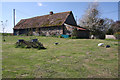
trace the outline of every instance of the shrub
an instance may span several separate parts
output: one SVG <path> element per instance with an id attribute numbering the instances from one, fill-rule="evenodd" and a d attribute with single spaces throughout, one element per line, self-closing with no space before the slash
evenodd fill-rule
<path id="1" fill-rule="evenodd" d="M 75 36 L 71 36 L 70 39 L 77 39 L 77 37 Z"/>
<path id="2" fill-rule="evenodd" d="M 7 36 L 12 36 L 12 33 L 2 33 L 2 35 Z"/>
<path id="3" fill-rule="evenodd" d="M 63 38 L 60 34 L 58 37 L 59 38 Z"/>
<path id="4" fill-rule="evenodd" d="M 18 36 L 27 36 L 25 34 L 21 34 Z"/>
<path id="5" fill-rule="evenodd" d="M 55 35 L 51 35 L 51 37 L 58 37 Z"/>
<path id="6" fill-rule="evenodd" d="M 120 32 L 117 32 L 113 35 L 117 38 L 115 39 L 120 39 Z"/>

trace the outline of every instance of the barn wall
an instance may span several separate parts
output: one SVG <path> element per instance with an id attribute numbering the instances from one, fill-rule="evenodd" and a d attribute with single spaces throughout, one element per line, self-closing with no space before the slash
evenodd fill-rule
<path id="1" fill-rule="evenodd" d="M 20 30 L 14 29 L 14 35 L 18 35 L 19 31 Z"/>
<path id="2" fill-rule="evenodd" d="M 48 27 L 40 28 L 40 35 L 48 36 L 53 35 L 57 36 L 61 34 L 63 34 L 63 26 L 59 26 L 55 27 Z"/>
<path id="3" fill-rule="evenodd" d="M 90 35 L 90 32 L 87 30 L 77 30 L 77 35 L 75 35 L 79 38 L 87 38 L 88 39 Z M 72 35 L 73 31 L 75 28 L 69 25 L 65 24 L 63 25 L 65 25 L 64 30 L 64 34 L 68 35 Z"/>
<path id="4" fill-rule="evenodd" d="M 63 26 L 57 26 L 55 27 L 45 27 L 39 28 L 39 32 L 38 30 L 39 35 L 50 36 L 50 35 L 54 35 L 59 36 L 57 35 L 63 34 Z M 14 35 L 19 35 L 24 34 L 25 35 L 29 34 L 30 30 L 31 29 L 18 29 L 20 30 L 14 29 Z M 33 28 L 32 31 L 34 34 L 36 32 L 35 28 Z"/>
<path id="5" fill-rule="evenodd" d="M 87 31 L 78 30 L 77 33 L 77 37 L 80 38 L 89 38 L 90 34 L 90 33 L 91 32 Z"/>
<path id="6" fill-rule="evenodd" d="M 29 32 L 25 29 L 20 29 L 19 32 L 20 36 L 22 34 L 27 34 Z"/>
<path id="7" fill-rule="evenodd" d="M 62 34 L 71 35 L 72 34 L 72 30 L 75 29 L 70 26 L 66 26 L 62 25 L 64 26 L 49 27 L 43 27 L 39 29 L 39 35 L 49 36 L 53 35 L 57 36 Z M 79 30 L 76 32 L 78 33 L 77 36 L 79 38 L 89 38 L 89 34 L 90 36 L 89 31 L 85 31 Z M 31 30 L 25 29 L 19 29 L 21 30 L 14 29 L 14 35 L 21 35 L 22 34 L 27 35 L 30 31 Z M 35 29 L 32 29 L 34 34 L 35 30 Z"/>
<path id="8" fill-rule="evenodd" d="M 26 29 L 14 29 L 14 35 L 22 35 L 22 34 L 26 35 L 30 32 Z"/>
<path id="9" fill-rule="evenodd" d="M 64 34 L 69 35 L 73 34 L 72 33 L 74 28 L 72 26 L 63 24 L 65 25 L 64 30 Z"/>

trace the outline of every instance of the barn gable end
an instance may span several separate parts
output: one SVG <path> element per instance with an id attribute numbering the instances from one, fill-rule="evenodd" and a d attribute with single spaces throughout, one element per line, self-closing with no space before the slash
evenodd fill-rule
<path id="1" fill-rule="evenodd" d="M 75 25 L 76 27 L 77 24 L 75 20 L 72 12 L 70 12 L 70 15 L 69 15 L 64 23 L 71 25 Z"/>

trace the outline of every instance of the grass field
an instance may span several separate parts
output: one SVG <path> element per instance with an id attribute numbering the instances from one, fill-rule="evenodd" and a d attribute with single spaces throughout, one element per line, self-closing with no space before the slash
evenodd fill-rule
<path id="1" fill-rule="evenodd" d="M 47 49 L 42 50 L 32 49 L 19 48 L 15 48 L 15 43 L 18 39 L 22 39 L 29 40 L 31 37 L 27 36 L 26 37 L 20 36 L 8 36 L 4 38 L 6 38 L 6 42 L 3 42 L 2 45 L 2 66 L 3 78 L 48 78 L 116 78 L 118 74 L 118 41 L 104 40 L 83 39 L 67 39 L 51 37 L 33 37 L 31 38 L 38 38 L 40 42 L 44 43 L 43 44 Z M 102 47 L 98 47 L 97 44 L 101 42 L 106 44 L 105 45 L 109 44 L 112 47 L 108 48 Z M 55 42 L 59 42 L 61 44 L 55 45 L 54 45 Z"/>

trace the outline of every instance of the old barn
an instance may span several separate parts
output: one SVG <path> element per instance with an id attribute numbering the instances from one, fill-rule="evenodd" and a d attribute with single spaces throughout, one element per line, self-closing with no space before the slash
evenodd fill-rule
<path id="1" fill-rule="evenodd" d="M 57 36 L 63 34 L 67 35 L 71 35 L 73 30 L 76 28 L 78 30 L 77 32 L 79 33 L 78 37 L 83 38 L 89 38 L 89 31 L 86 29 L 82 27 L 78 26 L 77 25 L 73 15 L 72 11 L 63 12 L 59 13 L 53 13 L 52 11 L 47 15 L 39 16 L 27 19 L 23 19 L 19 21 L 13 29 L 14 31 L 14 35 L 23 35 L 21 34 L 28 35 L 40 35 L 49 36 L 53 35 Z"/>

